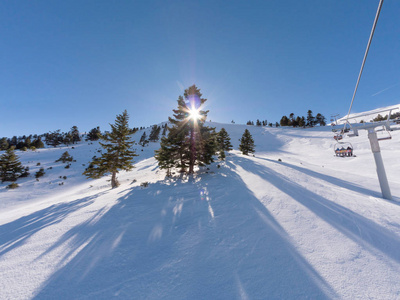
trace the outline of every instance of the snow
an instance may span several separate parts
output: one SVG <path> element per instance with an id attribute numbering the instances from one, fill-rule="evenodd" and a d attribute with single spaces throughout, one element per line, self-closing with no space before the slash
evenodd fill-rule
<path id="1" fill-rule="evenodd" d="M 384 117 L 389 114 L 389 110 L 393 114 L 398 113 L 400 110 L 400 104 L 396 104 L 396 105 L 389 106 L 375 109 L 369 111 L 358 113 L 352 113 L 347 117 L 347 115 L 337 120 L 338 124 L 342 124 L 346 123 L 347 119 L 350 123 L 355 123 L 363 121 L 366 122 L 370 122 L 380 114 L 383 118 Z"/>
<path id="2" fill-rule="evenodd" d="M 225 162 L 216 162 L 190 178 L 177 176 L 167 179 L 163 170 L 159 170 L 153 155 L 159 144 L 151 143 L 146 147 L 137 146 L 136 169 L 118 174 L 121 185 L 118 189 L 111 189 L 107 177 L 96 180 L 87 180 L 81 174 L 99 147 L 98 143 L 81 142 L 75 146 L 43 149 L 18 153 L 23 164 L 30 167 L 31 177 L 18 179 L 19 189 L 7 190 L 6 183 L 0 184 L 0 299 L 173 299 L 393 299 L 400 298 L 400 179 L 397 173 L 400 167 L 399 131 L 394 131 L 392 140 L 379 143 L 394 201 L 382 200 L 372 155 L 366 134 L 347 139 L 354 147 L 355 157 L 342 158 L 334 156 L 335 142 L 329 126 L 304 129 L 259 127 L 231 124 L 208 123 L 219 131 L 223 126 L 229 133 L 234 149 L 238 149 L 239 139 L 246 128 L 252 133 L 256 146 L 255 156 L 244 156 L 237 150 L 230 151 Z M 76 159 L 68 170 L 63 163 L 54 161 L 66 150 Z M 44 166 L 46 174 L 37 181 L 32 174 Z M 144 131 L 139 131 L 133 136 L 137 142 Z M 150 183 L 146 189 L 140 186 L 145 182 Z"/>

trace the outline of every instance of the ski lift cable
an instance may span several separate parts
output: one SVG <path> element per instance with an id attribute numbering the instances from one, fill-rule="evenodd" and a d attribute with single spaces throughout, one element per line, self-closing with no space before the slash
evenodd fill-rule
<path id="1" fill-rule="evenodd" d="M 349 118 L 355 97 L 358 87 L 363 70 L 366 60 L 369 50 L 372 40 L 376 26 L 383 3 L 383 0 L 380 0 L 373 25 L 370 35 L 366 50 L 364 56 L 361 68 L 358 77 L 354 92 L 352 98 L 349 110 L 346 119 L 343 130 L 344 131 Z"/>

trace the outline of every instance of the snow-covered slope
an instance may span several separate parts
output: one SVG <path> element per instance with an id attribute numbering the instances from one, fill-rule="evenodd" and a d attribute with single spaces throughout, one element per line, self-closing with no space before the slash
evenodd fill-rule
<path id="1" fill-rule="evenodd" d="M 335 158 L 333 134 L 328 127 L 306 129 L 268 128 L 231 124 L 209 123 L 218 129 L 224 127 L 230 135 L 235 149 L 245 128 L 250 129 L 256 144 L 255 156 L 243 156 L 236 150 L 232 151 L 225 162 L 217 162 L 190 178 L 182 177 L 165 178 L 165 171 L 159 170 L 153 155 L 159 144 L 152 143 L 142 151 L 139 145 L 136 167 L 132 172 L 122 172 L 119 176 L 122 186 L 111 191 L 107 178 L 88 180 L 80 175 L 99 145 L 82 143 L 72 148 L 41 149 L 36 152 L 18 152 L 24 165 L 30 166 L 32 174 L 43 166 L 47 174 L 38 181 L 32 176 L 18 181 L 20 188 L 7 191 L 5 183 L 0 185 L 0 299 L 313 299 L 330 298 L 353 299 L 400 299 L 400 179 L 398 173 L 400 165 L 400 131 L 393 132 L 393 140 L 380 143 L 394 202 L 382 199 L 367 136 L 350 139 L 357 157 Z M 54 162 L 67 149 L 76 161 L 66 170 L 63 164 Z M 147 188 L 140 187 L 142 182 L 150 182 Z M 137 132 L 134 138 L 139 141 L 142 132 Z"/>
<path id="2" fill-rule="evenodd" d="M 364 112 L 358 113 L 351 113 L 348 118 L 349 123 L 355 123 L 363 121 L 364 122 L 370 122 L 380 114 L 383 118 L 384 117 L 389 114 L 389 110 L 393 114 L 398 113 L 400 110 L 400 104 L 395 105 L 379 108 L 372 110 Z M 347 119 L 347 115 L 337 120 L 338 124 L 343 124 L 345 123 Z"/>

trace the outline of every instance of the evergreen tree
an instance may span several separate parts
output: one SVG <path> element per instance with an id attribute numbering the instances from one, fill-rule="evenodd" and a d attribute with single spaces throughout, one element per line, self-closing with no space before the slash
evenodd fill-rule
<path id="1" fill-rule="evenodd" d="M 134 144 L 134 141 L 130 141 L 130 131 L 128 124 L 129 117 L 126 109 L 123 113 L 117 116 L 114 124 L 110 124 L 111 128 L 111 132 L 104 135 L 100 138 L 105 142 L 100 142 L 100 145 L 107 151 L 100 156 L 102 157 L 93 160 L 90 166 L 82 173 L 89 178 L 99 178 L 110 172 L 111 174 L 111 184 L 112 188 L 118 187 L 119 183 L 116 176 L 120 170 L 130 171 L 133 167 L 133 158 L 138 155 L 129 148 Z"/>
<path id="2" fill-rule="evenodd" d="M 62 161 L 64 163 L 68 161 L 68 162 L 72 162 L 73 161 L 73 157 L 67 152 L 69 151 L 65 151 L 58 160 L 54 161 L 57 162 Z"/>
<path id="3" fill-rule="evenodd" d="M 154 142 L 158 141 L 159 140 L 159 136 L 161 129 L 162 128 L 156 125 L 153 125 L 152 128 L 151 132 L 149 136 L 149 141 Z"/>
<path id="4" fill-rule="evenodd" d="M 258 118 L 256 121 L 256 126 L 261 126 L 262 124 L 260 120 Z"/>
<path id="5" fill-rule="evenodd" d="M 163 136 L 165 136 L 167 132 L 168 126 L 167 128 L 167 124 L 165 124 L 163 128 L 162 135 Z"/>
<path id="6" fill-rule="evenodd" d="M 229 151 L 232 150 L 232 145 L 230 142 L 230 138 L 228 132 L 223 128 L 221 128 L 221 129 L 217 136 L 218 149 L 220 152 L 220 159 L 223 161 L 226 156 L 225 151 Z"/>
<path id="7" fill-rule="evenodd" d="M 31 145 L 35 147 L 36 149 L 43 148 L 44 148 L 44 143 L 42 141 L 40 136 L 38 137 L 33 141 Z"/>
<path id="8" fill-rule="evenodd" d="M 298 127 L 305 127 L 306 123 L 305 118 L 306 117 L 302 116 L 299 121 L 298 125 L 300 126 Z"/>
<path id="9" fill-rule="evenodd" d="M 288 120 L 287 116 L 283 116 L 280 121 L 280 126 L 288 126 L 289 124 L 289 118 Z"/>
<path id="10" fill-rule="evenodd" d="M 15 146 L 16 148 L 18 141 L 18 140 L 16 136 L 13 136 L 10 141 L 9 144 L 10 148 L 11 146 Z"/>
<path id="11" fill-rule="evenodd" d="M 301 118 L 302 117 L 298 116 L 294 119 L 293 123 L 293 127 L 297 127 L 301 125 L 299 125 L 301 122 Z"/>
<path id="12" fill-rule="evenodd" d="M 9 148 L 9 144 L 6 137 L 4 137 L 0 139 L 0 150 L 7 150 Z"/>
<path id="13" fill-rule="evenodd" d="M 289 121 L 288 125 L 291 126 L 296 127 L 295 124 L 295 120 L 294 115 L 295 117 L 294 113 L 291 113 L 289 116 Z"/>
<path id="14" fill-rule="evenodd" d="M 255 148 L 254 141 L 251 134 L 247 128 L 241 138 L 240 142 L 239 149 L 244 155 L 248 155 L 249 153 L 253 153 L 255 152 Z"/>
<path id="15" fill-rule="evenodd" d="M 71 133 L 69 132 L 65 134 L 63 139 L 63 143 L 68 146 L 69 145 L 72 143 L 73 143 L 73 137 Z"/>
<path id="16" fill-rule="evenodd" d="M 100 139 L 101 137 L 101 133 L 99 125 L 98 127 L 91 129 L 87 135 L 86 139 L 84 140 L 89 141 L 96 141 Z"/>
<path id="17" fill-rule="evenodd" d="M 175 166 L 176 156 L 176 147 L 174 147 L 166 137 L 162 137 L 160 145 L 161 147 L 160 149 L 155 151 L 155 158 L 157 159 L 160 169 L 166 169 L 167 171 L 167 177 L 171 176 L 171 169 Z"/>
<path id="18" fill-rule="evenodd" d="M 168 120 L 172 124 L 169 128 L 168 137 L 163 137 L 161 141 L 161 148 L 157 150 L 155 156 L 159 163 L 160 168 L 172 168 L 170 161 L 173 161 L 173 167 L 180 168 L 180 172 L 186 172 L 187 168 L 189 174 L 194 173 L 194 165 L 205 165 L 211 163 L 217 150 L 216 135 L 214 128 L 204 126 L 208 111 L 201 110 L 207 100 L 202 97 L 200 90 L 194 85 L 185 90 L 184 95 L 178 97 L 178 108 L 172 111 L 175 113 Z M 165 164 L 165 159 L 169 162 Z"/>
<path id="19" fill-rule="evenodd" d="M 63 140 L 63 138 L 61 134 L 60 135 L 60 130 L 55 130 L 57 131 L 47 133 L 45 137 L 46 144 L 47 144 L 51 146 L 55 147 L 61 144 Z"/>
<path id="20" fill-rule="evenodd" d="M 325 126 L 326 124 L 326 119 L 322 114 L 318 113 L 316 116 L 316 123 L 320 125 L 321 126 Z"/>
<path id="21" fill-rule="evenodd" d="M 70 133 L 72 137 L 72 143 L 74 144 L 80 141 L 81 141 L 80 134 L 77 126 L 73 126 L 71 129 Z"/>
<path id="22" fill-rule="evenodd" d="M 25 141 L 25 145 L 28 149 L 30 147 L 32 143 L 31 140 L 31 136 L 27 136 L 29 137 L 26 137 Z"/>
<path id="23" fill-rule="evenodd" d="M 143 147 L 145 147 L 148 142 L 150 142 L 146 139 L 147 137 L 146 132 L 143 132 L 143 133 L 140 139 L 139 144 Z"/>
<path id="24" fill-rule="evenodd" d="M 307 115 L 307 126 L 309 126 L 313 127 L 315 124 L 315 118 L 312 114 L 312 111 L 310 110 L 308 110 Z"/>
<path id="25" fill-rule="evenodd" d="M 0 179 L 2 182 L 9 181 L 15 181 L 20 177 L 26 172 L 27 172 L 19 160 L 18 156 L 16 155 L 13 147 L 11 147 L 2 155 L 0 157 Z"/>

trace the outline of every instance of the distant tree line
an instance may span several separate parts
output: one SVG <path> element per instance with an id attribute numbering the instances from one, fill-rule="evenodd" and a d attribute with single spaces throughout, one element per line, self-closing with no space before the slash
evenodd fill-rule
<path id="1" fill-rule="evenodd" d="M 378 114 L 377 117 L 372 120 L 374 122 L 384 121 L 388 119 L 388 115 L 386 115 L 383 117 L 382 115 Z M 396 118 L 400 118 L 400 112 L 398 112 L 393 114 L 392 114 L 390 118 L 391 120 Z"/>
<path id="2" fill-rule="evenodd" d="M 296 116 L 292 113 L 291 113 L 288 118 L 285 114 L 281 119 L 280 122 L 280 126 L 304 127 L 313 127 L 317 125 L 324 126 L 326 125 L 326 119 L 323 115 L 319 113 L 318 113 L 314 118 L 312 110 L 308 110 L 307 115 L 306 117 L 302 116 Z"/>
<path id="3" fill-rule="evenodd" d="M 0 138 L 0 150 L 7 150 L 11 148 L 25 151 L 29 149 L 32 150 L 43 148 L 47 145 L 47 146 L 56 147 L 60 145 L 65 145 L 67 146 L 75 144 L 83 140 L 88 141 L 96 141 L 100 139 L 102 135 L 101 131 L 99 126 L 92 129 L 86 134 L 80 133 L 77 126 L 72 126 L 71 130 L 67 132 L 62 132 L 59 130 L 51 131 L 40 135 L 36 134 L 32 135 L 14 136 L 11 138 L 4 137 Z M 138 128 L 129 128 L 130 134 L 133 134 L 140 129 Z"/>

